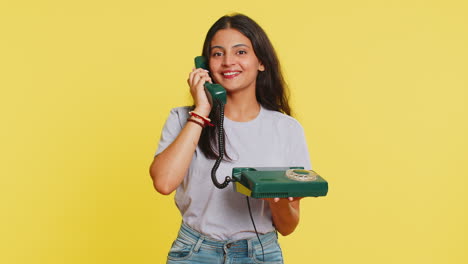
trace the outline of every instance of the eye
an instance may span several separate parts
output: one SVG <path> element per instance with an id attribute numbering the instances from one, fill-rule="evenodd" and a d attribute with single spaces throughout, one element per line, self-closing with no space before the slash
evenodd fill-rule
<path id="1" fill-rule="evenodd" d="M 213 52 L 212 55 L 214 57 L 221 56 L 224 54 L 221 52 Z"/>
<path id="2" fill-rule="evenodd" d="M 239 50 L 237 53 L 241 55 L 246 54 L 247 54 L 247 51 L 243 50 Z"/>

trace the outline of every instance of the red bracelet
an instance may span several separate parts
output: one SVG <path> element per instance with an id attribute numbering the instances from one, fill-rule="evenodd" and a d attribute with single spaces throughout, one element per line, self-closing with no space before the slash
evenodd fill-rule
<path id="1" fill-rule="evenodd" d="M 199 114 L 193 111 L 190 111 L 189 113 L 192 117 L 196 117 L 201 119 L 203 121 L 204 125 L 212 126 L 212 127 L 215 125 L 210 122 L 211 121 L 210 119 Z"/>
<path id="2" fill-rule="evenodd" d="M 200 118 L 209 122 L 212 121 L 207 117 L 203 116 L 200 114 L 194 111 L 190 111 L 189 113 L 191 116 L 195 116 Z"/>
<path id="3" fill-rule="evenodd" d="M 202 123 L 196 120 L 191 118 L 190 116 L 187 120 L 189 122 L 193 122 L 199 125 L 203 128 L 206 126 Z"/>

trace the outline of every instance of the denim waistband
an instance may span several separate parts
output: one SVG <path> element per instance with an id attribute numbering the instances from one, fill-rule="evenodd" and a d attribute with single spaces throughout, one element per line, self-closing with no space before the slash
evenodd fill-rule
<path id="1" fill-rule="evenodd" d="M 214 248 L 229 248 L 233 244 L 241 244 L 248 245 L 255 248 L 261 247 L 257 237 L 256 236 L 251 238 L 239 240 L 217 240 L 208 237 L 204 235 L 193 229 L 184 223 L 183 222 L 179 231 L 179 237 L 185 239 L 194 243 L 201 244 Z M 262 246 L 264 247 L 267 245 L 276 241 L 278 237 L 277 236 L 277 232 L 273 231 L 265 234 L 259 234 Z"/>

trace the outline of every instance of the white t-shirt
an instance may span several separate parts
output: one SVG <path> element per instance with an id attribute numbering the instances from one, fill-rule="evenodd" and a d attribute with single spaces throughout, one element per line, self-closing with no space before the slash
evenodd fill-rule
<path id="1" fill-rule="evenodd" d="M 218 182 L 224 182 L 225 176 L 232 176 L 232 167 L 281 167 L 300 166 L 306 169 L 311 169 L 310 159 L 302 126 L 293 118 L 279 112 L 267 110 L 262 107 L 256 118 L 248 122 L 237 122 L 224 118 L 224 127 L 226 135 L 226 151 L 233 161 L 222 161 L 217 171 Z M 220 240 L 235 240 L 255 237 L 255 232 L 249 214 L 245 196 L 233 190 L 233 183 L 224 189 L 217 189 L 213 184 L 211 178 L 211 170 L 215 161 L 205 157 L 201 150 L 197 147 L 186 175 L 183 181 L 176 191 L 175 202 L 181 213 L 184 222 L 192 228 L 209 237 Z M 172 109 L 163 129 L 156 155 L 160 153 L 173 142 L 187 122 L 189 107 L 179 107 Z M 252 198 L 250 201 L 255 224 L 259 233 L 266 233 L 274 230 L 271 213 L 268 203 L 262 200 Z"/>

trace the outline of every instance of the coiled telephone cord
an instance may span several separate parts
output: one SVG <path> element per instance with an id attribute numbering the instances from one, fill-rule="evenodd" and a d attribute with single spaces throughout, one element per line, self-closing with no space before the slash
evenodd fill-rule
<path id="1" fill-rule="evenodd" d="M 219 110 L 219 114 L 218 137 L 218 153 L 219 155 L 215 162 L 215 163 L 211 171 L 211 176 L 213 183 L 217 188 L 222 189 L 226 188 L 232 180 L 231 176 L 226 176 L 225 180 L 223 183 L 219 183 L 216 177 L 216 172 L 224 156 L 225 148 L 225 139 L 223 121 L 224 123 L 224 103 L 221 103 L 223 102 L 217 100 L 215 105 Z"/>

